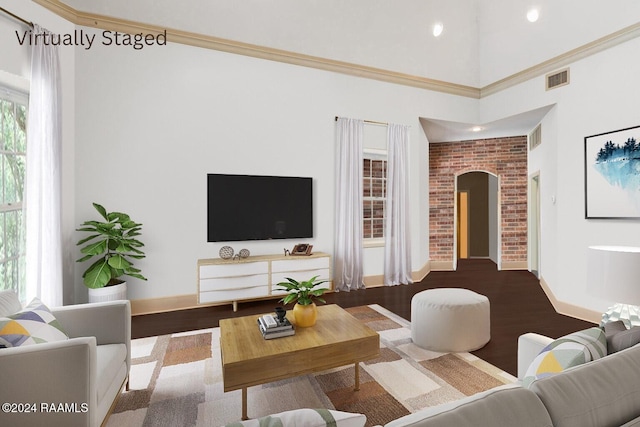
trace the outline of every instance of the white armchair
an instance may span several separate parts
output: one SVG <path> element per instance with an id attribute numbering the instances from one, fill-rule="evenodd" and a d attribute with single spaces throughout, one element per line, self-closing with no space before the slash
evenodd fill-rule
<path id="1" fill-rule="evenodd" d="M 554 341 L 552 338 L 535 333 L 527 333 L 519 336 L 518 343 L 517 363 L 518 369 L 517 376 L 519 381 L 523 380 L 530 365 L 540 352 L 549 344 Z"/>
<path id="2" fill-rule="evenodd" d="M 16 404 L 7 412 L 5 406 L 0 414 L 0 425 L 23 426 L 100 426 L 112 409 L 123 387 L 128 381 L 131 359 L 131 317 L 129 301 L 122 300 L 102 303 L 85 304 L 51 308 L 53 314 L 70 337 L 66 340 L 8 348 L 0 348 L 0 403 Z"/>

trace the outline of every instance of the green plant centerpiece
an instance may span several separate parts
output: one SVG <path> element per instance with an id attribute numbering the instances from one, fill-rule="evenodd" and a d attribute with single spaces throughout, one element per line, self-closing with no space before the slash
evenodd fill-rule
<path id="1" fill-rule="evenodd" d="M 85 271 L 82 276 L 85 285 L 91 290 L 120 284 L 124 282 L 120 277 L 125 275 L 143 280 L 147 280 L 141 273 L 140 269 L 135 268 L 132 260 L 145 258 L 145 254 L 141 249 L 145 245 L 136 238 L 140 235 L 142 225 L 131 220 L 128 214 L 117 212 L 107 212 L 105 208 L 97 203 L 92 204 L 104 221 L 89 220 L 81 224 L 77 231 L 90 233 L 88 236 L 77 242 L 77 246 L 82 246 L 81 253 L 85 255 L 76 261 L 83 262 L 98 257 Z"/>
<path id="2" fill-rule="evenodd" d="M 302 327 L 314 326 L 317 318 L 317 309 L 315 301 L 326 303 L 322 296 L 326 290 L 325 288 L 316 288 L 328 280 L 318 280 L 319 276 L 315 276 L 308 280 L 299 282 L 291 278 L 286 278 L 287 282 L 281 282 L 277 284 L 279 291 L 286 291 L 287 295 L 280 300 L 284 304 L 295 303 L 293 309 L 293 313 L 296 325 Z"/>

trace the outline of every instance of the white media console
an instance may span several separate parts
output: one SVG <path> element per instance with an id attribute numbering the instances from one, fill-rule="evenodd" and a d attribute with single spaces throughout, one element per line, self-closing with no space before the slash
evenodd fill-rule
<path id="1" fill-rule="evenodd" d="M 280 255 L 251 256 L 243 259 L 225 260 L 220 258 L 210 259 L 199 259 L 197 263 L 198 273 L 198 302 L 202 304 L 223 303 L 232 303 L 235 312 L 238 302 L 244 300 L 267 298 L 274 296 L 284 295 L 285 292 L 275 290 L 277 283 L 284 281 L 289 277 L 299 281 L 307 280 L 317 275 L 319 280 L 331 280 L 331 259 L 329 254 L 323 253 L 315 253 L 310 255 L 292 255 L 288 256 Z M 332 289 L 332 282 L 321 285 L 328 290 Z"/>

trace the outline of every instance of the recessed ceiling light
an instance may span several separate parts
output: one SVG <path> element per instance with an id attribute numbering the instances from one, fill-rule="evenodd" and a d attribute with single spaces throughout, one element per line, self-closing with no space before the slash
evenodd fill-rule
<path id="1" fill-rule="evenodd" d="M 482 130 L 483 130 L 483 128 L 479 126 L 474 126 L 471 130 L 474 132 L 478 132 Z"/>
<path id="2" fill-rule="evenodd" d="M 438 37 L 442 34 L 443 30 L 443 24 L 439 23 L 436 23 L 433 27 L 433 33 L 434 37 Z"/>
<path id="3" fill-rule="evenodd" d="M 529 22 L 533 22 L 532 23 L 537 21 L 539 17 L 539 12 L 537 8 L 531 8 L 527 13 L 527 18 Z"/>

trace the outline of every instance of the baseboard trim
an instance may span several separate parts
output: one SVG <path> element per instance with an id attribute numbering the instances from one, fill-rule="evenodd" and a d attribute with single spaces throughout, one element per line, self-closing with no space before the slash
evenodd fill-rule
<path id="1" fill-rule="evenodd" d="M 197 298 L 197 294 L 192 294 L 188 295 L 181 295 L 166 297 L 132 300 L 130 301 L 131 305 L 131 311 L 132 315 L 139 315 L 159 313 L 193 308 L 207 306 L 204 304 L 198 304 Z"/>
<path id="2" fill-rule="evenodd" d="M 412 273 L 412 278 L 414 283 L 422 281 L 431 271 L 431 262 L 429 259 L 422 267 L 422 268 Z"/>
<path id="3" fill-rule="evenodd" d="M 384 275 L 371 275 L 369 276 L 365 276 L 364 279 L 364 283 L 367 288 L 374 287 L 380 287 L 384 286 Z"/>
<path id="4" fill-rule="evenodd" d="M 443 261 L 431 260 L 430 263 L 431 268 L 430 271 L 455 271 L 454 266 L 452 261 Z"/>
<path id="5" fill-rule="evenodd" d="M 557 313 L 565 315 L 582 320 L 598 324 L 601 319 L 602 313 L 589 309 L 564 302 L 557 299 L 547 282 L 541 276 L 540 280 L 540 284 L 547 297 L 552 304 Z"/>
<path id="6" fill-rule="evenodd" d="M 501 266 L 501 270 L 528 270 L 528 265 L 527 261 L 509 261 L 507 262 L 503 261 Z"/>

